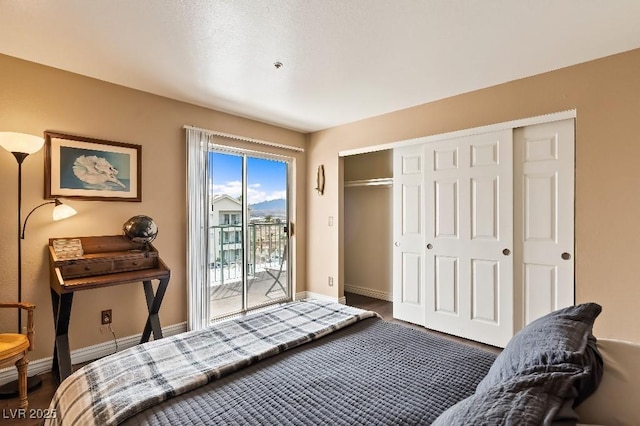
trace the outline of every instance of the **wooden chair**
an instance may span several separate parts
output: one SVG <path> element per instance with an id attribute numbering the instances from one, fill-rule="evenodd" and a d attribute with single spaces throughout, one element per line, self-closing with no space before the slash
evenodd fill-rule
<path id="1" fill-rule="evenodd" d="M 33 332 L 34 328 L 33 321 L 33 313 L 35 305 L 28 303 L 0 303 L 0 308 L 17 308 L 26 310 L 28 315 L 27 322 L 27 334 L 9 333 L 0 333 L 0 367 L 4 367 L 10 364 L 15 364 L 18 370 L 19 404 L 19 408 L 28 408 L 27 387 L 27 368 L 28 362 L 27 353 L 34 348 L 33 339 Z"/>

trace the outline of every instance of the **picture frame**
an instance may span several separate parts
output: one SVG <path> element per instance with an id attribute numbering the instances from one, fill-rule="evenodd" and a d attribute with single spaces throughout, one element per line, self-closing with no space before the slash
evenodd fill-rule
<path id="1" fill-rule="evenodd" d="M 49 131 L 45 131 L 45 199 L 51 199 L 60 197 L 83 200 L 98 201 L 121 201 L 142 202 L 142 180 L 141 145 L 85 137 Z"/>

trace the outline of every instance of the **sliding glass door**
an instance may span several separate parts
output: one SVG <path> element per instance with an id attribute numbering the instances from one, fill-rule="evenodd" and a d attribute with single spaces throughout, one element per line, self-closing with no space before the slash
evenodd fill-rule
<path id="1" fill-rule="evenodd" d="M 281 158 L 226 149 L 209 151 L 210 201 L 208 255 L 210 274 L 210 305 L 209 310 L 212 320 L 291 298 L 288 255 L 288 176 L 289 162 Z"/>

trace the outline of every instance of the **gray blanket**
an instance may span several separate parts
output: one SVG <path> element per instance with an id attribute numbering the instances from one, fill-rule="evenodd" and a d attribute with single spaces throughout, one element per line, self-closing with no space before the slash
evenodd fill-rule
<path id="1" fill-rule="evenodd" d="M 473 394 L 478 383 L 486 374 L 495 358 L 495 354 L 448 339 L 376 318 L 363 320 L 315 341 L 287 351 L 148 409 L 129 419 L 126 425 L 397 425 L 430 424 L 448 407 Z"/>
<path id="2" fill-rule="evenodd" d="M 57 413 L 56 419 L 47 419 L 45 425 L 115 425 L 146 408 L 196 388 L 248 365 L 323 336 L 365 318 L 372 317 L 375 313 L 339 304 L 309 300 L 290 303 L 248 316 L 219 324 L 214 327 L 181 334 L 130 348 L 124 351 L 96 361 L 75 372 L 60 384 L 49 407 Z"/>

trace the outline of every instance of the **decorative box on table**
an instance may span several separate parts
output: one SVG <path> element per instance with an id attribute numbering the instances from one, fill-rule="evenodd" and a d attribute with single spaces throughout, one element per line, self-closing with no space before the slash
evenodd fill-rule
<path id="1" fill-rule="evenodd" d="M 159 259 L 158 252 L 151 243 L 135 243 L 120 235 L 115 236 L 79 237 L 60 239 L 50 239 L 49 249 L 52 267 L 58 268 L 63 279 L 67 279 L 123 272 L 159 268 Z"/>

